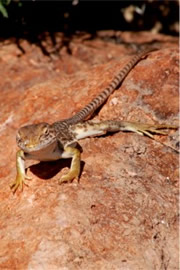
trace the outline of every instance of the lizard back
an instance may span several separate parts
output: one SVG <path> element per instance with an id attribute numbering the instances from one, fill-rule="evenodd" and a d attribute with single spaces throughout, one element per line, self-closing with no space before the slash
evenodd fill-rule
<path id="1" fill-rule="evenodd" d="M 88 104 L 82 109 L 69 119 L 65 119 L 66 123 L 72 125 L 70 124 L 75 124 L 84 120 L 89 116 L 93 114 L 93 112 L 103 104 L 108 98 L 118 87 L 122 82 L 124 79 L 132 69 L 141 59 L 144 56 L 150 52 L 156 50 L 156 48 L 146 48 L 134 56 L 132 58 L 121 70 L 113 79 L 111 82 L 108 87 L 107 87 L 96 97 Z"/>

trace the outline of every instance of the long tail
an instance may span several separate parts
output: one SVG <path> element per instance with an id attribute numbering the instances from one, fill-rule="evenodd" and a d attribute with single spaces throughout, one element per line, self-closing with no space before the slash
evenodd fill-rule
<path id="1" fill-rule="evenodd" d="M 81 110 L 72 117 L 65 120 L 69 123 L 67 124 L 74 124 L 80 122 L 84 120 L 90 115 L 99 107 L 101 106 L 120 84 L 135 65 L 140 61 L 142 57 L 146 55 L 150 52 L 156 50 L 156 48 L 149 48 L 140 52 L 131 59 L 129 63 L 126 64 L 118 74 L 114 77 L 112 81 L 107 88 L 106 88 L 95 98 L 87 105 Z"/>

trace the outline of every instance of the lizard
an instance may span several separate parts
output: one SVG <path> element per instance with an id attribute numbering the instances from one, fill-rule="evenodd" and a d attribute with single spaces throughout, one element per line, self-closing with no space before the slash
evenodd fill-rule
<path id="1" fill-rule="evenodd" d="M 153 48 L 147 48 L 142 50 L 132 57 L 131 59 L 112 80 L 108 86 L 96 97 L 88 104 L 73 116 L 72 117 L 49 124 L 44 122 L 41 123 L 28 125 L 20 127 L 17 133 L 16 138 L 17 144 L 20 149 L 16 152 L 16 167 L 17 173 L 15 181 L 10 186 L 14 194 L 17 189 L 23 190 L 23 185 L 26 184 L 26 179 L 32 179 L 25 173 L 25 160 L 30 159 L 42 161 L 52 161 L 66 158 L 70 158 L 72 159 L 69 172 L 61 177 L 58 182 L 61 184 L 65 182 L 70 182 L 74 179 L 79 178 L 80 172 L 81 152 L 78 148 L 78 141 L 84 138 L 94 136 L 98 136 L 108 133 L 106 132 L 130 131 L 153 138 L 153 134 L 168 134 L 162 129 L 176 129 L 178 126 L 168 125 L 156 125 L 114 120 L 101 121 L 99 122 L 92 120 L 87 120 L 108 98 L 115 90 L 119 88 L 122 82 L 128 74 L 139 61 L 153 51 L 157 49 Z"/>

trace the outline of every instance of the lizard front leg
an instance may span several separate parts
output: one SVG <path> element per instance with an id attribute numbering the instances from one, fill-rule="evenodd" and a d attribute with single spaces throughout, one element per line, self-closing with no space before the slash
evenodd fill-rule
<path id="1" fill-rule="evenodd" d="M 78 180 L 80 172 L 80 167 L 81 155 L 80 150 L 74 147 L 73 147 L 68 146 L 64 148 L 64 152 L 62 156 L 63 158 L 72 157 L 71 165 L 70 170 L 66 175 L 63 175 L 59 181 L 59 184 L 62 184 L 64 182 L 70 182 L 74 179 L 77 178 Z"/>
<path id="2" fill-rule="evenodd" d="M 25 179 L 32 179 L 26 175 L 25 172 L 25 159 L 24 152 L 22 150 L 18 150 L 20 151 L 17 151 L 16 156 L 16 166 L 17 172 L 16 179 L 10 186 L 10 187 L 12 190 L 14 194 L 19 187 L 22 192 L 23 186 L 24 183 L 25 185 Z"/>

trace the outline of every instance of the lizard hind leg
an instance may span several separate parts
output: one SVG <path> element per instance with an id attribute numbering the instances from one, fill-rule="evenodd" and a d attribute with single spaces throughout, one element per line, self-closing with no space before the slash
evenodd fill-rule
<path id="1" fill-rule="evenodd" d="M 66 148 L 65 146 L 64 152 L 62 156 L 64 158 L 68 158 L 72 157 L 71 165 L 70 170 L 67 174 L 62 176 L 60 180 L 58 181 L 60 185 L 61 184 L 65 182 L 70 182 L 74 179 L 77 178 L 77 179 L 79 178 L 80 170 L 81 155 L 80 150 L 74 147 L 68 146 Z"/>
<path id="2" fill-rule="evenodd" d="M 129 122 L 125 122 L 127 126 L 127 130 L 128 129 L 141 135 L 145 135 L 151 138 L 155 138 L 153 136 L 153 134 L 165 135 L 169 134 L 168 133 L 167 129 L 177 129 L 178 127 L 179 126 L 171 125 L 159 125 L 145 124 Z"/>

